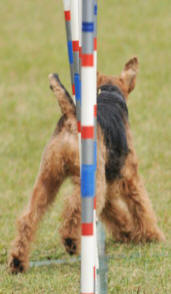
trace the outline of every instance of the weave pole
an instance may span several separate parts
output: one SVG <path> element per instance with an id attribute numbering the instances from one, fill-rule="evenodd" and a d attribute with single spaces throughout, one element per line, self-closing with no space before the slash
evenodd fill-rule
<path id="1" fill-rule="evenodd" d="M 66 33 L 67 44 L 68 52 L 68 56 L 70 68 L 71 85 L 72 87 L 72 94 L 74 102 L 75 102 L 75 93 L 74 76 L 74 63 L 73 54 L 72 37 L 71 20 L 71 0 L 63 0 L 64 12 L 65 21 Z"/>
<path id="2" fill-rule="evenodd" d="M 82 227 L 81 250 L 81 294 L 92 294 L 99 293 L 99 287 L 96 283 L 96 267 L 99 268 L 97 249 L 96 226 L 96 211 L 95 180 L 97 160 L 97 140 L 96 135 L 97 113 L 96 99 L 97 85 L 96 73 L 97 71 L 97 0 L 63 0 L 64 4 L 66 31 L 71 78 L 73 98 L 76 98 L 76 109 L 80 155 L 81 171 L 81 185 L 82 207 Z M 81 88 L 81 76 L 82 78 L 82 91 Z"/>
<path id="3" fill-rule="evenodd" d="M 82 84 L 81 91 L 81 145 L 82 149 L 81 156 L 81 187 L 82 209 L 82 221 L 81 252 L 81 294 L 95 294 L 95 277 L 96 273 L 95 266 L 95 244 L 94 229 L 95 221 L 94 223 L 95 193 L 95 176 L 96 172 L 95 155 L 95 115 L 96 95 L 96 71 L 94 57 L 94 0 L 82 0 L 82 44 L 81 67 L 81 80 Z"/>
<path id="4" fill-rule="evenodd" d="M 97 103 L 96 99 L 97 95 L 97 70 L 97 0 L 94 0 L 93 6 L 94 20 L 94 32 L 93 36 L 94 64 L 94 77 L 96 86 L 95 91 L 94 95 L 93 93 L 94 101 L 94 106 L 93 104 L 94 110 L 94 127 L 95 125 L 94 132 L 94 157 L 95 171 L 96 173 L 97 165 Z M 99 268 L 99 259 L 98 255 L 97 238 L 97 232 L 96 228 L 98 220 L 97 221 L 96 210 L 96 195 L 95 193 L 94 204 L 94 209 L 93 213 L 94 219 L 94 249 L 95 263 L 94 267 L 95 277 L 95 293 L 96 293 L 100 294 L 98 290 L 99 288 L 99 279 L 97 275 Z"/>
<path id="5" fill-rule="evenodd" d="M 76 110 L 77 122 L 79 139 L 79 143 L 81 142 L 80 137 L 81 139 L 81 95 L 80 76 L 80 66 L 79 47 L 80 49 L 79 42 L 80 35 L 79 28 L 79 4 L 80 0 L 71 0 L 71 18 L 72 38 L 73 55 L 74 67 L 74 84 L 75 88 L 76 106 Z"/>

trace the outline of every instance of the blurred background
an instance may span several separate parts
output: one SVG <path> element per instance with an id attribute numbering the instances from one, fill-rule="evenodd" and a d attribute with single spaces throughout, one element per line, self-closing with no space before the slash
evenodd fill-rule
<path id="1" fill-rule="evenodd" d="M 16 218 L 28 202 L 39 166 L 42 152 L 52 133 L 60 114 L 55 98 L 49 89 L 48 78 L 49 72 L 56 72 L 70 91 L 70 81 L 62 0 L 39 0 L 35 1 L 7 0 L 0 2 L 0 237 L 0 293 L 66 293 L 74 294 L 79 291 L 79 261 L 71 265 L 63 265 L 38 268 L 32 268 L 24 275 L 12 276 L 7 273 L 7 257 L 10 244 L 15 235 L 16 229 L 15 224 Z M 170 77 L 171 45 L 170 33 L 171 29 L 171 0 L 148 0 L 130 0 L 109 0 L 105 1 L 99 0 L 98 31 L 98 70 L 104 73 L 116 75 L 120 73 L 125 63 L 131 57 L 135 55 L 139 58 L 139 72 L 135 89 L 129 98 L 129 116 L 135 144 L 140 164 L 140 170 L 158 218 L 160 228 L 164 231 L 166 238 L 166 244 L 126 245 L 114 243 L 109 237 L 107 241 L 107 251 L 110 256 L 109 263 L 109 293 L 139 293 L 152 294 L 171 293 L 171 283 L 169 279 L 170 267 L 170 216 L 171 211 L 170 198 L 171 184 L 170 177 L 171 153 L 170 149 L 171 141 L 171 101 L 170 97 L 171 89 Z M 68 258 L 61 245 L 58 235 L 60 216 L 64 195 L 70 193 L 72 188 L 68 180 L 64 185 L 53 207 L 45 217 L 36 238 L 30 260 L 36 260 L 62 258 Z"/>

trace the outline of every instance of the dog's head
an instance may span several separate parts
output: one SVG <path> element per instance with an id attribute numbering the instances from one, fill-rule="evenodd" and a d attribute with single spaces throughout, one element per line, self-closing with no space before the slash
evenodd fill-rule
<path id="1" fill-rule="evenodd" d="M 136 81 L 136 78 L 138 70 L 138 59 L 137 57 L 133 57 L 126 63 L 123 70 L 119 76 L 117 77 L 104 75 L 98 72 L 97 75 L 97 84 L 98 88 L 102 86 L 102 85 L 106 85 L 109 84 L 117 86 L 122 92 L 126 100 L 130 92 L 134 89 Z"/>

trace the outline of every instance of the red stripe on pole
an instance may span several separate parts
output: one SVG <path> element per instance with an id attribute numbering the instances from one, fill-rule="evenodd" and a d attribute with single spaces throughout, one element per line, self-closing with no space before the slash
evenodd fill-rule
<path id="1" fill-rule="evenodd" d="M 97 38 L 94 38 L 94 49 L 96 52 L 97 48 Z"/>
<path id="2" fill-rule="evenodd" d="M 94 58 L 93 54 L 82 54 L 82 66 L 94 66 Z"/>
<path id="3" fill-rule="evenodd" d="M 71 19 L 71 15 L 70 11 L 64 11 L 65 19 L 66 21 L 70 21 Z"/>
<path id="4" fill-rule="evenodd" d="M 94 136 L 94 127 L 92 126 L 83 126 L 81 131 L 82 139 L 91 139 L 92 138 L 93 140 Z"/>
<path id="5" fill-rule="evenodd" d="M 81 60 L 82 54 L 82 47 L 79 47 L 79 57 Z"/>
<path id="6" fill-rule="evenodd" d="M 89 236 L 93 235 L 93 223 L 82 223 L 82 236 Z"/>
<path id="7" fill-rule="evenodd" d="M 81 122 L 79 120 L 77 123 L 78 132 L 81 133 Z"/>
<path id="8" fill-rule="evenodd" d="M 96 267 L 94 265 L 94 280 L 96 280 Z"/>
<path id="9" fill-rule="evenodd" d="M 97 117 L 97 105 L 94 105 L 94 117 Z"/>
<path id="10" fill-rule="evenodd" d="M 73 83 L 72 88 L 72 94 L 75 95 L 75 85 Z"/>
<path id="11" fill-rule="evenodd" d="M 73 41 L 73 51 L 75 52 L 79 51 L 79 41 L 77 40 L 75 41 Z"/>

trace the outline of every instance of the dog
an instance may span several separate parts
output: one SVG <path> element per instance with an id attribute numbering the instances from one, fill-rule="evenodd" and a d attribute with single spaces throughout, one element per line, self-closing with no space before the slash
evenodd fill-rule
<path id="1" fill-rule="evenodd" d="M 97 175 L 96 179 L 97 213 L 98 217 L 103 223 L 108 231 L 113 237 L 115 241 L 124 242 L 136 242 L 161 241 L 165 239 L 163 234 L 158 227 L 155 215 L 153 211 L 152 206 L 138 171 L 138 162 L 133 142 L 128 116 L 128 109 L 127 104 L 128 96 L 135 86 L 137 72 L 138 70 L 138 60 L 135 56 L 127 62 L 121 74 L 117 77 L 109 76 L 97 73 L 97 142 L 98 147 L 97 158 Z M 74 186 L 73 193 L 66 199 L 62 216 L 62 223 L 59 231 L 63 245 L 69 254 L 78 254 L 80 250 L 81 226 L 80 172 L 76 111 L 75 105 L 70 95 L 60 81 L 58 75 L 52 74 L 49 76 L 50 86 L 58 101 L 62 115 L 51 138 L 44 151 L 37 179 L 36 180 L 31 198 L 27 207 L 23 214 L 18 221 L 18 234 L 12 245 L 9 258 L 9 268 L 12 273 L 23 272 L 27 270 L 29 263 L 29 258 L 30 246 L 36 231 L 39 222 L 46 211 L 55 198 L 61 185 L 67 177 L 71 178 Z"/>

